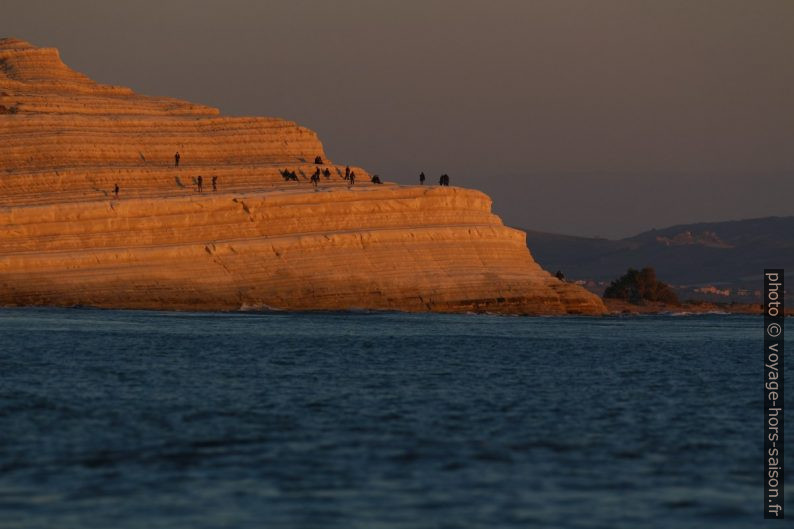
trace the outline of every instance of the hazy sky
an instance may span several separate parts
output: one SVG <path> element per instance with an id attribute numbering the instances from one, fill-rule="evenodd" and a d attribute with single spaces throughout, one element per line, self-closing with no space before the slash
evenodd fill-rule
<path id="1" fill-rule="evenodd" d="M 65 63 L 99 81 L 129 86 L 141 93 L 170 96 L 218 106 L 223 113 L 287 117 L 317 131 L 333 161 L 360 165 L 393 181 L 412 184 L 422 170 L 435 181 L 442 171 L 451 174 L 452 184 L 482 189 L 494 198 L 494 209 L 509 225 L 563 233 L 616 237 L 677 223 L 794 214 L 794 0 L 488 0 L 339 0 L 241 0 L 71 1 L 3 0 L 0 35 L 22 38 L 40 46 L 58 47 Z"/>

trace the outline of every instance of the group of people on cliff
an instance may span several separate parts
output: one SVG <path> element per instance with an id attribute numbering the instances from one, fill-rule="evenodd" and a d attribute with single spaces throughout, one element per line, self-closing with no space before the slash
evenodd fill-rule
<path id="1" fill-rule="evenodd" d="M 310 181 L 316 189 L 319 184 L 321 174 L 327 179 L 331 178 L 331 171 L 326 167 L 322 172 L 318 166 L 310 178 Z M 282 176 L 285 181 L 299 181 L 297 172 L 285 169 L 281 171 Z M 344 180 L 349 182 L 350 185 L 354 185 L 356 177 L 355 172 L 351 170 L 349 166 L 345 166 Z M 450 186 L 450 179 L 449 175 L 445 173 L 439 177 L 439 186 Z M 371 177 L 372 184 L 381 184 L 383 183 L 379 175 L 376 174 Z M 424 185 L 426 178 L 425 173 L 421 172 L 419 176 L 420 185 Z M 323 164 L 322 158 L 319 156 L 315 158 L 315 164 L 319 165 Z"/>
<path id="2" fill-rule="evenodd" d="M 449 186 L 450 182 L 450 178 L 448 174 L 442 174 L 439 178 L 439 186 Z M 426 178 L 425 173 L 421 172 L 419 176 L 420 185 L 424 185 Z"/>
<path id="3" fill-rule="evenodd" d="M 203 192 L 203 186 L 204 180 L 203 176 L 199 175 L 193 179 L 196 189 L 199 193 Z M 217 191 L 218 176 L 211 176 L 211 183 L 212 191 Z M 179 151 L 176 151 L 174 155 L 174 166 L 179 168 L 181 157 Z"/>
<path id="4" fill-rule="evenodd" d="M 311 183 L 316 189 L 319 185 L 321 175 L 328 179 L 331 177 L 331 172 L 327 167 L 321 171 L 319 167 L 316 167 L 314 172 L 309 179 Z M 285 181 L 299 181 L 297 173 L 293 170 L 282 169 L 280 172 Z M 345 167 L 344 176 L 344 180 L 348 182 L 350 186 L 355 184 L 356 177 L 355 172 L 351 170 L 349 165 Z M 439 186 L 450 186 L 450 179 L 449 175 L 445 173 L 439 177 Z M 376 174 L 371 177 L 371 183 L 376 184 L 381 184 L 383 183 L 379 175 Z M 324 165 L 324 159 L 319 155 L 315 157 L 314 163 L 317 165 Z M 420 185 L 424 185 L 426 178 L 425 173 L 421 172 L 419 176 Z"/>
<path id="5" fill-rule="evenodd" d="M 315 170 L 309 179 L 311 184 L 317 189 L 319 185 L 321 176 L 330 179 L 332 174 L 329 168 L 321 170 L 320 167 L 316 167 Z M 283 169 L 280 172 L 284 181 L 292 181 L 299 182 L 298 173 L 294 170 Z M 345 170 L 344 179 L 351 186 L 355 184 L 356 177 L 355 172 L 351 170 L 349 166 L 346 166 Z M 321 157 L 317 156 L 315 159 L 315 164 L 320 165 L 324 163 Z M 378 177 L 378 182 L 375 182 L 376 174 L 373 178 L 373 182 L 380 183 Z"/>
<path id="6" fill-rule="evenodd" d="M 196 187 L 196 192 L 202 193 L 203 191 L 204 178 L 200 174 L 193 179 L 193 181 Z M 218 176 L 211 176 L 211 187 L 213 192 L 217 191 L 218 185 Z"/>
<path id="7" fill-rule="evenodd" d="M 204 178 L 199 174 L 194 180 L 199 193 L 203 192 L 203 184 Z M 212 191 L 217 191 L 217 186 L 218 176 L 212 176 L 211 181 Z"/>
<path id="8" fill-rule="evenodd" d="M 311 184 L 317 189 L 319 185 L 321 175 L 330 180 L 332 174 L 328 166 L 322 170 L 317 166 L 310 178 Z M 351 170 L 349 166 L 345 166 L 344 179 L 350 187 L 355 184 L 356 176 L 355 172 Z M 285 181 L 299 181 L 298 174 L 293 170 L 282 169 L 280 172 Z M 203 192 L 204 179 L 200 174 L 193 179 L 198 193 Z M 442 174 L 439 179 L 439 185 L 444 186 L 449 186 L 450 180 L 448 174 Z M 180 151 L 176 151 L 174 155 L 174 167 L 179 167 L 181 159 Z M 217 192 L 218 182 L 218 176 L 211 176 L 211 182 L 212 190 Z M 378 174 L 374 174 L 371 178 L 372 184 L 383 184 Z M 118 183 L 116 183 L 113 190 L 114 198 L 119 199 L 120 188 Z M 322 157 L 318 155 L 313 162 L 317 165 L 324 165 L 324 161 Z M 425 173 L 421 172 L 419 176 L 420 185 L 424 185 L 426 178 Z"/>
<path id="9" fill-rule="evenodd" d="M 316 189 L 320 181 L 320 175 L 324 176 L 326 179 L 330 179 L 331 175 L 330 169 L 325 168 L 322 172 L 318 166 L 315 171 L 312 175 L 310 180 Z M 293 179 L 297 181 L 297 176 Z M 319 156 L 316 161 L 321 159 Z M 294 171 L 292 173 L 294 176 Z"/>

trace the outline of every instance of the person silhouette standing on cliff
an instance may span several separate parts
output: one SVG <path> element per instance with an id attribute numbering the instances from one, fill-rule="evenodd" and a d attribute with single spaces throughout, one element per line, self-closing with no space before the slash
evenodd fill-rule
<path id="1" fill-rule="evenodd" d="M 198 175 L 196 179 L 197 189 L 199 193 L 201 193 L 203 188 L 203 179 L 201 175 Z"/>
<path id="2" fill-rule="evenodd" d="M 175 167 L 178 167 L 179 165 L 180 159 L 181 157 L 178 151 L 177 151 L 174 156 L 175 162 Z"/>
<path id="3" fill-rule="evenodd" d="M 116 199 L 120 198 L 119 197 L 119 193 L 120 189 L 118 184 L 116 183 L 114 186 L 114 194 Z"/>
<path id="4" fill-rule="evenodd" d="M 424 185 L 424 183 L 426 179 L 424 172 L 421 172 L 419 176 L 420 185 Z"/>
<path id="5" fill-rule="evenodd" d="M 218 177 L 216 176 L 212 176 L 211 183 L 213 192 L 217 191 L 217 183 Z"/>
<path id="6" fill-rule="evenodd" d="M 354 185 L 355 183 L 355 173 L 352 171 L 351 171 L 349 176 L 350 186 Z"/>
<path id="7" fill-rule="evenodd" d="M 351 174 L 350 167 L 348 166 L 346 166 L 345 171 L 345 180 L 349 180 L 350 178 L 350 172 Z"/>

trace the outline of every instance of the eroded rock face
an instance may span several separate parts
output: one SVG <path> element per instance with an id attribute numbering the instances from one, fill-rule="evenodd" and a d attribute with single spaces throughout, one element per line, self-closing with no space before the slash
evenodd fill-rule
<path id="1" fill-rule="evenodd" d="M 602 301 L 578 286 L 561 282 L 540 268 L 526 249 L 523 232 L 506 227 L 491 212 L 491 199 L 477 191 L 453 187 L 373 185 L 364 169 L 352 167 L 358 178 L 352 188 L 344 178 L 345 167 L 328 162 L 316 134 L 291 122 L 273 118 L 221 117 L 216 109 L 167 98 L 140 96 L 125 88 L 98 84 L 63 65 L 55 49 L 42 49 L 12 38 L 0 40 L 0 305 L 84 305 L 104 307 L 205 310 L 267 309 L 392 309 L 412 311 L 481 311 L 524 314 L 603 313 Z M 322 175 L 316 191 L 310 182 L 318 155 L 331 175 Z M 283 171 L 294 171 L 299 181 L 285 181 Z M 178 168 L 173 157 L 177 150 L 181 156 Z"/>

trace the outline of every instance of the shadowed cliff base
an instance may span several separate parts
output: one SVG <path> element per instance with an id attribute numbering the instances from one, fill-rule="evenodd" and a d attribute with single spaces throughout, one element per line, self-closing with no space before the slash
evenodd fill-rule
<path id="1" fill-rule="evenodd" d="M 137 95 L 126 88 L 98 84 L 63 65 L 55 49 L 37 48 L 15 38 L 0 40 L 0 105 L 5 110 L 0 116 L 0 304 L 196 310 L 282 309 L 293 310 L 369 309 L 524 314 L 601 314 L 606 310 L 600 299 L 578 286 L 559 281 L 537 266 L 526 247 L 524 233 L 507 227 L 491 211 L 491 200 L 481 192 L 454 187 L 374 185 L 365 169 L 351 167 L 357 176 L 354 186 L 344 177 L 346 165 L 329 162 L 315 133 L 291 122 L 275 118 L 222 117 L 216 109 L 172 99 Z M 324 170 L 315 190 L 310 179 L 319 166 Z"/>

